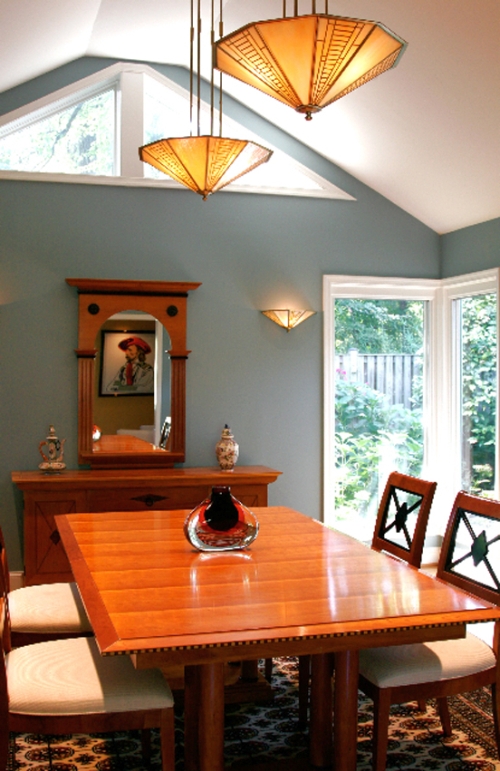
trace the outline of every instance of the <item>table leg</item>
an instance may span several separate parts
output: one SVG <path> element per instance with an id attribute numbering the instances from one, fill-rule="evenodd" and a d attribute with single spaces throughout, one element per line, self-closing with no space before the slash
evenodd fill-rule
<path id="1" fill-rule="evenodd" d="M 198 729 L 199 767 L 200 771 L 224 771 L 224 666 L 222 662 L 199 665 L 199 716 Z"/>
<path id="2" fill-rule="evenodd" d="M 258 679 L 258 660 L 253 661 L 243 661 L 241 664 L 241 680 L 244 682 L 256 682 Z"/>
<path id="3" fill-rule="evenodd" d="M 332 766 L 332 654 L 315 654 L 311 656 L 311 686 L 310 709 L 310 743 L 309 758 L 311 765 L 318 767 Z"/>
<path id="4" fill-rule="evenodd" d="M 358 649 L 335 653 L 334 722 L 334 752 L 335 760 L 334 765 L 335 771 L 355 771 L 357 756 L 357 727 L 358 703 L 359 653 Z"/>

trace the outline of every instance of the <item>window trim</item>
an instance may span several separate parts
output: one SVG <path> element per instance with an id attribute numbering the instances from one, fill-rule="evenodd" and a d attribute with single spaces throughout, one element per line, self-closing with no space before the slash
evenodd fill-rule
<path id="1" fill-rule="evenodd" d="M 436 466 L 441 468 L 441 486 L 447 488 L 450 502 L 447 512 L 451 510 L 452 499 L 461 488 L 461 389 L 454 384 L 458 382 L 461 370 L 460 340 L 457 315 L 455 311 L 454 300 L 496 292 L 497 304 L 497 382 L 499 370 L 499 334 L 498 330 L 500 302 L 499 290 L 500 268 L 496 268 L 441 280 L 438 298 L 440 317 L 439 339 L 435 345 L 436 355 L 440 357 L 439 370 L 439 379 L 436 383 L 437 401 L 441 408 L 437 417 L 437 431 L 441 440 L 435 444 L 436 457 L 431 460 Z M 497 383 L 496 441 L 495 497 L 499 496 L 499 392 Z"/>
<path id="2" fill-rule="evenodd" d="M 324 418 L 323 521 L 330 526 L 335 526 L 334 505 L 334 480 L 330 469 L 335 469 L 335 452 L 334 441 L 335 419 L 334 300 L 340 298 L 428 300 L 424 343 L 424 398 L 423 411 L 424 433 L 424 458 L 422 474 L 424 478 L 435 480 L 438 484 L 429 526 L 429 539 L 439 538 L 444 531 L 453 500 L 460 487 L 460 389 L 453 384 L 458 382 L 459 360 L 455 340 L 457 336 L 453 318 L 453 300 L 461 298 L 495 291 L 497 299 L 497 339 L 500 339 L 500 268 L 488 270 L 445 279 L 420 279 L 393 277 L 323 275 L 324 345 Z M 498 376 L 497 381 L 497 407 L 496 428 L 497 438 L 495 480 L 497 498 L 500 472 L 499 442 L 500 406 Z M 499 370 L 500 343 L 497 347 L 497 374 Z"/>
<path id="3" fill-rule="evenodd" d="M 166 176 L 162 179 L 156 179 L 145 176 L 144 163 L 139 160 L 137 149 L 144 143 L 143 120 L 143 96 L 146 76 L 181 96 L 188 102 L 189 92 L 148 65 L 135 63 L 119 62 L 4 115 L 0 115 L 0 139 L 61 110 L 112 88 L 115 90 L 115 105 L 116 109 L 114 175 L 107 176 L 6 170 L 0 170 L 0 179 L 12 180 L 135 187 L 166 188 L 186 191 L 185 187 Z M 354 197 L 294 158 L 251 132 L 240 124 L 224 115 L 224 125 L 231 129 L 237 128 L 239 134 L 265 145 L 281 155 L 301 173 L 316 183 L 320 189 L 253 186 L 235 183 L 220 192 L 234 192 L 353 201 Z M 208 105 L 202 101 L 201 109 L 211 111 Z"/>

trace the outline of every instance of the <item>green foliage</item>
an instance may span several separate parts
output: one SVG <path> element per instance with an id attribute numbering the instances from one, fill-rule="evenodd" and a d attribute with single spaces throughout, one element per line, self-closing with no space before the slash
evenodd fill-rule
<path id="1" fill-rule="evenodd" d="M 374 513 L 378 504 L 378 469 L 387 465 L 414 474 L 420 473 L 423 457 L 422 402 L 422 376 L 414 378 L 412 393 L 412 411 L 400 405 L 391 405 L 386 396 L 366 384 L 346 381 L 337 372 L 336 387 L 335 445 L 336 449 L 335 496 L 336 517 L 341 520 L 364 518 Z M 418 354 L 422 351 L 424 303 L 419 301 L 343 299 L 335 301 L 335 320 L 336 354 L 347 353 L 352 347 L 364 354 Z"/>
<path id="2" fill-rule="evenodd" d="M 420 352 L 422 345 L 422 336 L 424 304 L 420 301 L 390 300 L 338 299 L 335 303 L 335 349 L 337 354 L 347 353 L 352 347 L 366 354 L 373 353 L 401 353 L 414 354 Z"/>
<path id="3" fill-rule="evenodd" d="M 462 368 L 463 384 L 462 399 L 463 435 L 465 445 L 469 444 L 470 456 L 469 463 L 465 462 L 463 470 L 463 483 L 471 492 L 480 493 L 493 489 L 494 483 L 496 424 L 496 350 L 497 342 L 496 295 L 490 294 L 466 298 L 462 299 Z"/>
<path id="4" fill-rule="evenodd" d="M 421 410 L 409 410 L 400 405 L 390 405 L 386 397 L 365 384 L 347 382 L 341 378 L 336 379 L 336 411 L 335 444 L 336 450 L 335 495 L 336 516 L 341 521 L 353 516 L 364 518 L 371 513 L 377 506 L 378 480 L 377 471 L 381 463 L 389 458 L 393 460 L 394 467 L 411 474 L 420 474 L 423 456 L 423 433 L 421 421 Z"/>
<path id="5" fill-rule="evenodd" d="M 412 390 L 412 411 L 399 405 L 391 406 L 385 396 L 363 383 L 350 383 L 338 376 L 336 382 L 336 457 L 335 486 L 336 516 L 341 521 L 353 516 L 362 518 L 377 510 L 378 469 L 389 457 L 393 462 L 393 467 L 410 474 L 420 474 L 423 457 L 422 400 L 423 377 L 415 377 Z M 496 357 L 497 343 L 496 294 L 465 297 L 461 302 L 462 358 L 462 430 L 465 447 L 469 447 L 470 457 L 463 460 L 463 486 L 474 493 L 487 494 L 493 490 L 496 448 Z M 422 349 L 423 304 L 418 302 L 347 300 L 337 300 L 335 305 L 336 333 L 336 353 L 345 353 L 352 347 L 364 353 L 417 353 Z"/>
<path id="6" fill-rule="evenodd" d="M 114 158 L 114 91 L 110 90 L 60 111 L 10 134 L 0 140 L 0 168 L 22 171 L 34 171 L 104 175 L 113 174 Z"/>

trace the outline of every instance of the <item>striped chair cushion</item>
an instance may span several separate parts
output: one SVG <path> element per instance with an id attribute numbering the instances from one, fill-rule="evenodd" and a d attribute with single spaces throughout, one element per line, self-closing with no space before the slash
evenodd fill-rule
<path id="1" fill-rule="evenodd" d="M 496 662 L 495 655 L 489 646 L 472 633 L 467 632 L 467 636 L 462 639 L 370 649 L 360 651 L 360 673 L 369 681 L 381 689 L 458 678 L 494 667 Z"/>
<path id="2" fill-rule="evenodd" d="M 118 712 L 152 709 L 165 709 L 173 706 L 173 696 L 160 670 L 152 669 L 137 671 L 128 656 L 101 656 L 93 636 L 39 643 L 14 649 L 6 657 L 10 713 L 37 715 L 50 714 L 79 715 L 93 713 Z"/>
<path id="3" fill-rule="evenodd" d="M 32 633 L 39 632 L 93 632 L 75 583 L 53 583 L 26 587 L 10 591 L 8 599 L 12 630 L 16 632 Z"/>

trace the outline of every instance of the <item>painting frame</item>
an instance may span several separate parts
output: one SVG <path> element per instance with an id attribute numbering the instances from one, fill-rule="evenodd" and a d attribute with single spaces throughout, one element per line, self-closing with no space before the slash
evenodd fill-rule
<path id="1" fill-rule="evenodd" d="M 101 335 L 99 397 L 134 396 L 154 396 L 155 340 L 155 332 L 148 330 L 102 330 Z M 129 375 L 125 369 L 129 360 L 132 366 Z M 134 359 L 129 358 L 131 353 L 137 354 Z M 132 383 L 128 384 L 126 379 L 132 379 Z M 127 341 L 130 346 L 124 347 Z"/>

